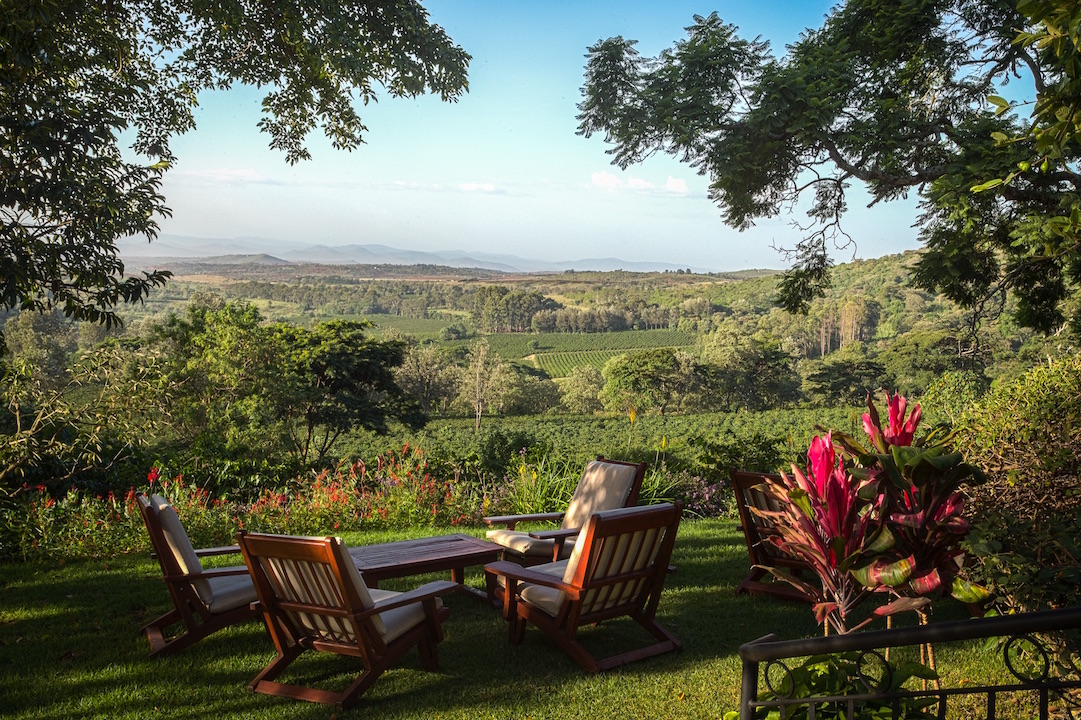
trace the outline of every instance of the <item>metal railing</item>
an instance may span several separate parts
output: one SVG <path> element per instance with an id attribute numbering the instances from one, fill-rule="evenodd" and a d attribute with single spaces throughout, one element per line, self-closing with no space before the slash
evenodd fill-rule
<path id="1" fill-rule="evenodd" d="M 831 707 L 832 716 L 837 716 L 836 708 L 842 708 L 846 718 L 856 718 L 856 709 L 868 703 L 891 708 L 893 718 L 904 717 L 904 709 L 916 702 L 933 708 L 923 711 L 944 719 L 952 698 L 981 695 L 985 698 L 988 720 L 995 720 L 999 696 L 1023 692 L 1037 693 L 1040 720 L 1048 718 L 1052 703 L 1056 701 L 1062 717 L 1081 718 L 1081 708 L 1077 696 L 1064 691 L 1081 688 L 1081 678 L 1056 676 L 1052 653 L 1036 634 L 1081 629 L 1081 608 L 1059 610 L 937 623 L 918 626 L 785 641 L 772 634 L 742 645 L 738 651 L 743 663 L 739 720 L 754 720 L 756 708 L 779 708 L 784 718 L 786 708 L 806 706 L 806 718 L 814 720 L 818 708 Z M 894 670 L 879 650 L 937 644 L 995 637 L 1009 638 L 1003 643 L 1003 658 L 1009 673 L 1015 681 L 1003 684 L 928 689 L 917 691 L 888 691 L 890 682 L 874 682 L 872 677 L 864 677 L 866 692 L 856 694 L 803 697 L 792 696 L 793 677 L 785 660 L 826 654 L 859 653 L 860 665 L 865 659 L 876 664 L 887 678 Z M 1013 660 L 1020 645 L 1024 645 L 1034 662 L 1031 667 L 1021 667 Z M 765 662 L 765 683 L 773 699 L 758 700 L 759 672 Z"/>

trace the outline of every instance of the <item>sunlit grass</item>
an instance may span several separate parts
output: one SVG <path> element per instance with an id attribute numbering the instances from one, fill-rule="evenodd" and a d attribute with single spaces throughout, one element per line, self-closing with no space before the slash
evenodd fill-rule
<path id="1" fill-rule="evenodd" d="M 505 625 L 498 612 L 457 593 L 446 600 L 453 613 L 445 626 L 446 638 L 439 648 L 441 672 L 423 672 L 414 652 L 376 683 L 354 710 L 338 717 L 423 718 L 715 718 L 736 707 L 739 691 L 738 645 L 772 631 L 788 639 L 818 634 L 807 607 L 734 594 L 748 563 L 741 533 L 732 521 L 684 521 L 673 558 L 678 570 L 668 578 L 658 617 L 684 642 L 684 651 L 654 658 L 599 677 L 585 674 L 549 640 L 531 627 L 522 646 L 508 644 Z M 269 640 L 258 622 L 230 628 L 173 657 L 151 660 L 138 627 L 167 609 L 168 601 L 157 564 L 143 555 L 110 559 L 0 566 L 0 714 L 5 718 L 277 718 L 330 718 L 332 708 L 249 694 L 246 685 L 274 654 Z M 296 678 L 341 688 L 355 676 L 359 663 L 346 657 L 315 655 L 296 664 Z M 620 650 L 645 641 L 638 627 L 627 620 L 582 630 L 583 640 L 594 648 Z M 986 678 L 993 654 L 975 645 L 939 653 L 955 678 Z M 347 542 L 357 545 L 461 530 L 420 528 L 346 535 Z M 389 589 L 403 589 L 426 579 L 412 578 L 383 583 Z M 480 588 L 484 578 L 475 570 L 466 581 Z"/>

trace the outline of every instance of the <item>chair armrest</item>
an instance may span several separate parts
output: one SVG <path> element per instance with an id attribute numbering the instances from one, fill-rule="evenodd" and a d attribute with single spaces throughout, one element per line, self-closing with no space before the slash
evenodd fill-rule
<path id="1" fill-rule="evenodd" d="M 564 540 L 579 534 L 581 528 L 570 528 L 566 529 L 558 529 L 528 532 L 528 536 L 535 539 L 549 539 Z"/>
<path id="2" fill-rule="evenodd" d="M 189 581 L 203 579 L 210 579 L 218 577 L 245 575 L 249 574 L 248 566 L 234 566 L 232 567 L 209 568 L 197 573 L 187 573 L 172 575 L 163 575 L 163 580 L 170 581 Z"/>
<path id="3" fill-rule="evenodd" d="M 543 531 L 530 532 L 529 537 L 542 540 L 553 540 L 553 546 L 551 560 L 554 562 L 560 560 L 566 540 L 574 538 L 580 533 L 580 528 L 568 528 Z"/>
<path id="4" fill-rule="evenodd" d="M 231 554 L 238 554 L 241 552 L 238 545 L 232 545 L 230 546 L 223 546 L 199 549 L 195 549 L 195 554 L 200 557 L 204 557 Z"/>
<path id="5" fill-rule="evenodd" d="M 509 561 L 498 561 L 485 565 L 485 572 L 506 577 L 510 579 L 551 587 L 575 595 L 580 591 L 578 587 L 565 583 L 562 579 L 549 574 L 538 572 L 528 567 L 523 567 Z"/>
<path id="6" fill-rule="evenodd" d="M 373 607 L 357 615 L 361 617 L 380 613 L 387 610 L 419 602 L 454 591 L 459 587 L 458 583 L 443 580 L 430 582 L 415 589 L 390 599 L 376 603 Z"/>
<path id="7" fill-rule="evenodd" d="M 230 554 L 238 554 L 241 552 L 238 545 L 233 545 L 229 546 L 224 546 L 196 549 L 194 551 L 197 557 L 206 557 Z M 157 552 L 151 551 L 150 555 L 151 559 L 157 559 Z"/>
<path id="8" fill-rule="evenodd" d="M 546 513 L 538 513 L 518 515 L 494 516 L 481 518 L 483 522 L 490 526 L 497 525 L 506 525 L 507 529 L 514 529 L 515 524 L 519 522 L 536 521 L 558 521 L 562 519 L 565 513 L 563 512 L 550 512 Z"/>

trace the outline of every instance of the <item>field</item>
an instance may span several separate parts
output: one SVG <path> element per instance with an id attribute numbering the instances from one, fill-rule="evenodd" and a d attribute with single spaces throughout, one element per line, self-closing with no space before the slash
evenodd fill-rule
<path id="1" fill-rule="evenodd" d="M 342 457 L 369 458 L 405 445 L 422 448 L 431 460 L 459 464 L 459 458 L 487 458 L 492 470 L 508 467 L 508 460 L 526 446 L 532 458 L 545 456 L 579 466 L 598 454 L 618 459 L 649 462 L 653 466 L 666 465 L 671 471 L 685 470 L 721 479 L 727 467 L 770 469 L 787 466 L 789 462 L 806 463 L 806 450 L 818 424 L 856 435 L 861 424 L 859 407 L 824 409 L 782 409 L 766 411 L 663 416 L 654 414 L 638 416 L 633 427 L 623 415 L 547 415 L 514 417 L 492 416 L 484 418 L 478 434 L 472 418 L 434 418 L 425 428 L 412 432 L 402 429 L 387 436 L 355 433 L 341 443 Z M 765 467 L 753 467 L 767 448 L 774 448 Z"/>
<path id="2" fill-rule="evenodd" d="M 630 351 L 661 347 L 692 347 L 697 340 L 694 333 L 671 330 L 629 330 L 618 332 L 590 333 L 505 333 L 482 336 L 494 352 L 507 360 L 527 363 L 549 372 L 552 377 L 564 377 L 575 367 L 581 365 L 592 365 L 600 367 L 608 357 Z M 473 338 L 445 343 L 449 347 L 468 346 L 479 338 Z M 562 355 L 570 356 L 563 359 L 546 357 Z M 556 368 L 556 372 L 549 371 L 549 367 Z"/>
<path id="3" fill-rule="evenodd" d="M 593 367 L 600 371 L 609 359 L 627 351 L 613 350 L 593 350 L 589 351 L 539 353 L 533 356 L 534 366 L 545 372 L 550 378 L 562 378 L 570 375 L 578 367 Z"/>
<path id="4" fill-rule="evenodd" d="M 375 324 L 375 334 L 381 335 L 390 330 L 415 338 L 419 341 L 430 340 L 438 340 L 441 330 L 452 323 L 447 318 L 419 318 L 382 314 L 378 315 L 343 316 L 339 319 L 348 320 L 369 320 Z"/>

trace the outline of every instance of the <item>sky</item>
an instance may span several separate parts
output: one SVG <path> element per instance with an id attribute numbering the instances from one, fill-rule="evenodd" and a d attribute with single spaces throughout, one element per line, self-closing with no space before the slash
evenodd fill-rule
<path id="1" fill-rule="evenodd" d="M 334 245 L 381 244 L 404 249 L 505 253 L 533 259 L 569 261 L 610 256 L 633 262 L 660 262 L 712 271 L 786 267 L 774 246 L 793 246 L 801 235 L 792 223 L 805 219 L 800 213 L 762 220 L 743 233 L 724 225 L 720 210 L 707 197 L 708 180 L 670 156 L 655 156 L 623 172 L 611 163 L 603 137 L 576 135 L 587 46 L 614 35 L 637 40 L 642 56 L 654 56 L 683 37 L 695 14 L 706 15 L 715 10 L 744 37 L 768 40 L 777 56 L 806 28 L 820 26 L 832 3 L 815 0 L 715 0 L 712 5 L 672 0 L 607 2 L 427 0 L 424 4 L 433 20 L 470 54 L 469 92 L 454 104 L 431 97 L 396 99 L 383 94 L 378 102 L 359 109 L 367 142 L 352 152 L 334 150 L 318 130 L 307 139 L 313 159 L 290 167 L 257 128 L 263 91 L 248 86 L 202 94 L 195 117 L 198 129 L 173 140 L 178 163 L 166 174 L 162 189 L 173 216 L 160 222 L 162 233 L 203 238 L 263 237 L 285 242 Z M 858 245 L 836 256 L 838 263 L 917 248 L 914 198 L 866 208 L 867 197 L 854 193 L 845 227 Z"/>

